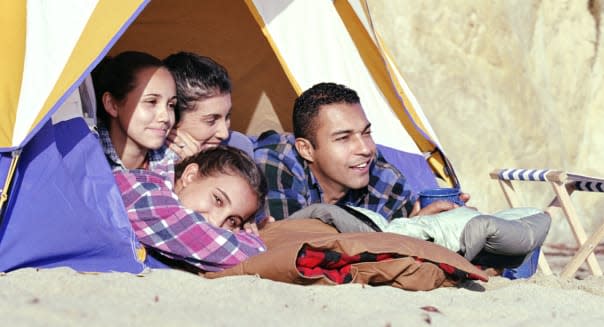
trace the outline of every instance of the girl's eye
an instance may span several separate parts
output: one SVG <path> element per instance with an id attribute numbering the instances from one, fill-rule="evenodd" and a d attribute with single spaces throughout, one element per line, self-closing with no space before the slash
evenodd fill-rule
<path id="1" fill-rule="evenodd" d="M 216 195 L 213 195 L 214 199 L 215 202 L 217 206 L 221 207 L 223 203 L 222 199 Z"/>
<path id="2" fill-rule="evenodd" d="M 206 124 L 210 126 L 213 126 L 215 124 L 216 120 L 214 119 L 208 119 L 210 120 L 205 120 Z"/>
<path id="3" fill-rule="evenodd" d="M 225 220 L 227 227 L 232 228 L 237 228 L 241 227 L 241 224 L 240 219 L 234 217 L 230 217 Z"/>
<path id="4" fill-rule="evenodd" d="M 229 218 L 231 217 L 227 218 L 226 222 L 227 222 L 228 227 L 232 227 L 232 228 L 236 227 L 236 222 L 234 218 Z"/>

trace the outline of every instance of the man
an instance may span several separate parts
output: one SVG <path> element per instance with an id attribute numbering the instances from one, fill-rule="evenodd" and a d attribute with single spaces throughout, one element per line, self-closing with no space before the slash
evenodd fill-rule
<path id="1" fill-rule="evenodd" d="M 441 201 L 420 210 L 405 183 L 405 177 L 378 153 L 371 135 L 371 124 L 366 117 L 356 92 L 342 85 L 331 83 L 320 83 L 307 90 L 295 101 L 293 116 L 294 135 L 268 131 L 259 136 L 254 155 L 256 161 L 264 172 L 269 186 L 267 205 L 270 215 L 277 219 L 282 219 L 307 206 L 314 203 L 344 204 L 368 209 L 379 213 L 388 220 L 397 217 L 408 217 L 413 215 L 436 213 L 457 207 L 451 203 Z"/>

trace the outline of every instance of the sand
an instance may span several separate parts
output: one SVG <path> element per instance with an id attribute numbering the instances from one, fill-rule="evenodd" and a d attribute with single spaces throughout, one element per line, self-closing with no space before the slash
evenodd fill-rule
<path id="1" fill-rule="evenodd" d="M 604 277 L 587 276 L 586 272 L 580 273 L 584 279 L 565 279 L 555 276 L 545 276 L 539 273 L 529 279 L 512 281 L 499 277 L 491 278 L 490 282 L 467 282 L 459 288 L 442 288 L 427 292 L 410 292 L 386 286 L 374 287 L 363 285 L 317 286 L 299 286 L 270 281 L 253 276 L 245 276 L 208 280 L 189 273 L 173 270 L 154 270 L 139 276 L 125 273 L 105 273 L 99 274 L 79 273 L 69 268 L 37 269 L 27 268 L 0 275 L 0 315 L 3 326 L 104 326 L 108 325 L 133 326 L 233 326 L 237 325 L 266 326 L 324 326 L 422 326 L 426 325 L 443 326 L 601 326 L 604 321 Z M 550 262 L 559 265 L 562 261 L 558 259 Z"/>

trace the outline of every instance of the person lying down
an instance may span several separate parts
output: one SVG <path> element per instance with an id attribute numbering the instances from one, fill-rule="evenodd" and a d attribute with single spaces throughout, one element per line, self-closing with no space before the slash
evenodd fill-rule
<path id="1" fill-rule="evenodd" d="M 175 182 L 171 180 L 168 173 L 161 174 L 153 171 L 139 169 L 119 171 L 113 173 L 121 193 L 127 214 L 137 238 L 155 258 L 181 268 L 196 268 L 202 271 L 218 271 L 235 265 L 252 256 L 265 252 L 266 248 L 262 240 L 256 235 L 242 230 L 243 226 L 252 218 L 263 203 L 267 190 L 266 182 L 262 173 L 251 158 L 242 151 L 231 147 L 219 146 L 186 158 L 174 167 Z"/>
<path id="2" fill-rule="evenodd" d="M 551 222 L 550 216 L 546 213 L 534 208 L 514 208 L 501 211 L 491 215 L 482 214 L 475 209 L 468 207 L 462 207 L 432 215 L 420 216 L 412 218 L 398 218 L 388 222 L 377 213 L 363 208 L 326 204 L 314 204 L 291 215 L 288 219 L 317 218 L 333 226 L 341 232 L 390 232 L 430 241 L 447 248 L 462 255 L 469 261 L 484 268 L 490 268 L 501 269 L 518 267 L 529 253 L 542 245 L 547 235 Z"/>

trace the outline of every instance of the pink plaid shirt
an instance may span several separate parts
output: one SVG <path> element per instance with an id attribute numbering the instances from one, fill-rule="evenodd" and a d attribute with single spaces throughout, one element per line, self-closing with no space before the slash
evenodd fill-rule
<path id="1" fill-rule="evenodd" d="M 252 256 L 256 255 L 265 251 L 265 246 L 261 239 L 244 231 L 236 233 L 211 225 L 199 214 L 182 206 L 177 196 L 171 189 L 172 183 L 160 175 L 151 171 L 136 169 L 138 170 L 114 171 L 114 177 L 121 192 L 128 216 L 136 236 L 141 243 L 156 250 L 167 257 L 173 259 L 182 260 L 205 271 L 219 271 L 233 266 Z"/>

